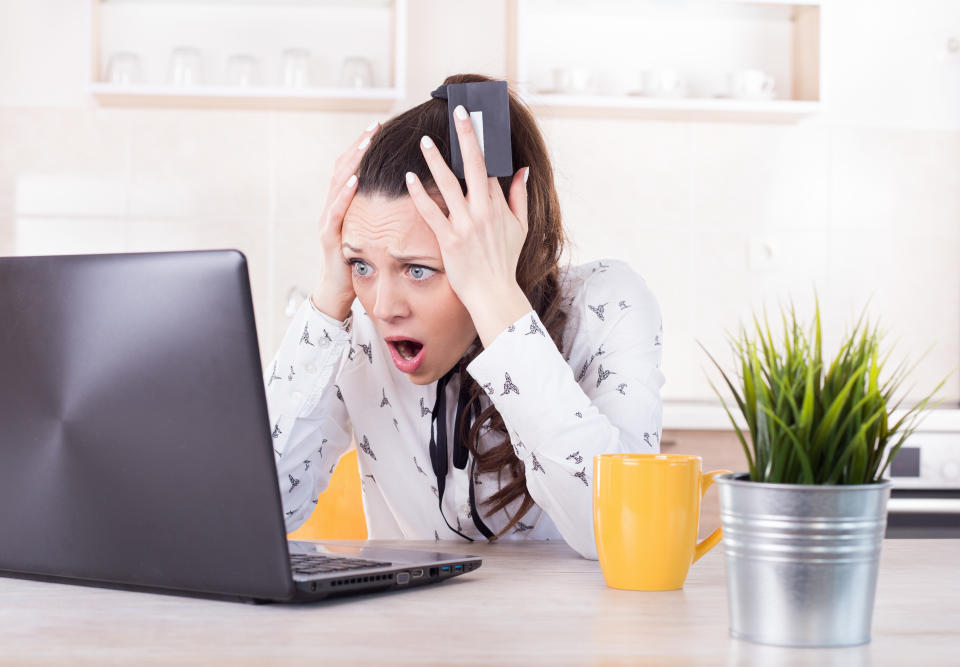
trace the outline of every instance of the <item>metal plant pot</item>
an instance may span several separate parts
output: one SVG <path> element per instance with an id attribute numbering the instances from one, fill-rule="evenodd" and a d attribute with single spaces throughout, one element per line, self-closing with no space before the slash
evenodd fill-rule
<path id="1" fill-rule="evenodd" d="M 719 490 L 728 591 L 731 636 L 758 643 L 802 647 L 850 646 L 869 643 L 879 558 L 886 525 L 886 508 L 891 482 L 861 485 L 806 485 L 751 482 L 747 473 L 718 475 L 715 480 Z"/>

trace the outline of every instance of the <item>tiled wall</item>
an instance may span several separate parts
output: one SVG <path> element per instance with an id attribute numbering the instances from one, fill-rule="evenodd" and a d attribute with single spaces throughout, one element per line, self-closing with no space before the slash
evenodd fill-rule
<path id="1" fill-rule="evenodd" d="M 817 117 L 790 124 L 714 123 L 539 117 L 551 152 L 566 223 L 575 242 L 568 253 L 574 262 L 613 256 L 630 261 L 654 288 L 664 313 L 666 399 L 712 399 L 704 374 L 709 365 L 697 339 L 725 362 L 730 359 L 723 334 L 765 301 L 769 307 L 793 297 L 802 316 L 809 315 L 814 287 L 820 295 L 828 347 L 867 302 L 889 332 L 888 343 L 914 360 L 932 346 L 917 370 L 915 396 L 925 392 L 960 361 L 960 64 L 938 60 L 933 44 L 952 31 L 960 36 L 960 10 L 955 2 L 924 0 L 906 17 L 902 3 L 844 3 L 831 8 L 824 73 L 830 108 Z M 38 53 L 72 62 L 88 53 L 82 12 L 61 12 L 74 22 L 74 30 L 51 34 L 31 6 L 55 13 L 67 0 L 22 3 L 6 9 L 6 27 L 0 27 L 0 205 L 0 254 L 26 254 L 238 247 L 249 259 L 263 358 L 268 361 L 286 325 L 287 295 L 293 286 L 311 290 L 315 276 L 312 236 L 335 158 L 377 114 L 362 113 L 257 112 L 97 108 L 86 95 L 76 67 L 43 67 L 48 84 L 24 83 L 23 68 Z M 504 76 L 504 3 L 486 3 L 482 9 L 438 1 L 411 2 L 409 97 L 395 112 L 421 102 L 447 73 L 469 70 Z M 749 248 L 774 247 L 774 257 L 751 266 Z M 944 394 L 951 402 L 960 399 L 960 378 L 953 376 Z M 25 31 L 38 39 L 3 41 L 4 34 Z M 445 29 L 467 21 L 476 29 L 464 33 Z M 870 13 L 871 32 L 861 31 L 864 13 Z"/>

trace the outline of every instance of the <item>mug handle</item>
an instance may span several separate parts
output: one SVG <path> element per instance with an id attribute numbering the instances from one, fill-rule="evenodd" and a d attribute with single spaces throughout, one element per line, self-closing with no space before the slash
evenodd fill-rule
<path id="1" fill-rule="evenodd" d="M 692 562 L 695 562 L 717 544 L 722 540 L 722 526 L 715 529 L 712 534 L 696 545 L 694 557 Z M 720 474 L 731 473 L 731 471 L 722 469 L 703 474 L 702 479 L 701 500 L 708 489 L 713 483 L 714 477 Z"/>

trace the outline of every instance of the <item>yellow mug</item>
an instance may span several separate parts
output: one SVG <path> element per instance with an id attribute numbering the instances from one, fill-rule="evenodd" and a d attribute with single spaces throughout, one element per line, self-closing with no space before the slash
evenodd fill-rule
<path id="1" fill-rule="evenodd" d="M 730 471 L 718 470 L 702 474 L 702 458 L 694 455 L 628 454 L 606 454 L 594 457 L 593 496 L 594 530 L 599 560 L 607 585 L 613 588 L 632 590 L 673 590 L 681 588 L 691 565 L 721 540 L 722 532 L 720 526 L 702 542 L 697 542 L 701 500 L 715 476 Z"/>

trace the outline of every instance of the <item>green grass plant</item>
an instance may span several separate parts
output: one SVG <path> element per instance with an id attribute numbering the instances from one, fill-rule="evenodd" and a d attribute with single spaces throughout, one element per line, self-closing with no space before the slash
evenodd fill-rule
<path id="1" fill-rule="evenodd" d="M 828 364 L 823 362 L 820 309 L 815 297 L 815 315 L 808 332 L 799 324 L 792 302 L 789 309 L 779 308 L 784 327 L 781 345 L 777 347 L 764 309 L 762 325 L 754 314 L 752 333 L 742 326 L 738 335 L 729 337 L 739 367 L 737 374 L 728 374 L 704 346 L 700 345 L 721 373 L 749 429 L 750 445 L 717 387 L 710 381 L 735 429 L 748 461 L 750 481 L 812 485 L 867 484 L 881 481 L 886 468 L 918 424 L 921 415 L 948 377 L 892 424 L 893 414 L 903 400 L 893 401 L 893 395 L 912 371 L 901 363 L 886 381 L 879 380 L 890 355 L 880 358 L 880 336 L 877 326 L 871 327 L 863 312 L 852 332 L 845 336 L 834 359 Z"/>

